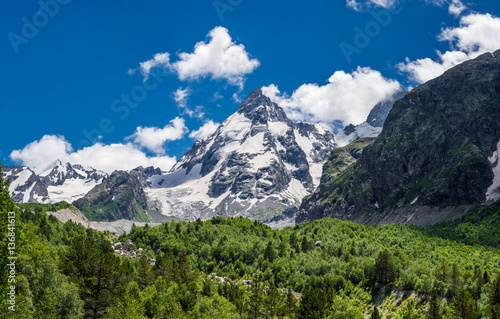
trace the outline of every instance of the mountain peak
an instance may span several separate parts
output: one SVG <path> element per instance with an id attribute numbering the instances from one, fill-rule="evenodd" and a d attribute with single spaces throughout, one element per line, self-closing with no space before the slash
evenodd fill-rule
<path id="1" fill-rule="evenodd" d="M 270 98 L 264 95 L 261 89 L 257 88 L 245 99 L 238 109 L 237 113 L 243 114 L 255 124 L 264 124 L 268 122 L 286 122 L 290 121 L 287 117 L 283 109 L 276 104 L 277 103 L 272 102 Z"/>

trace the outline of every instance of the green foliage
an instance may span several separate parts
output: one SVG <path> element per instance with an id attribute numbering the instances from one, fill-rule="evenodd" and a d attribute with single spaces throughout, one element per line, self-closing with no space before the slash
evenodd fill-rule
<path id="1" fill-rule="evenodd" d="M 376 307 L 375 305 L 372 313 L 370 317 L 372 319 L 382 319 L 382 317 L 379 311 L 377 305 Z"/>
<path id="2" fill-rule="evenodd" d="M 492 286 L 490 299 L 489 301 L 489 305 L 491 313 L 491 319 L 500 319 L 500 273 L 495 280 Z"/>
<path id="3" fill-rule="evenodd" d="M 469 319 L 473 319 L 480 318 L 480 314 L 479 314 L 476 302 L 472 297 L 470 293 L 462 286 L 458 290 L 451 306 L 452 310 L 453 318 Z"/>
<path id="4" fill-rule="evenodd" d="M 376 259 L 375 266 L 375 281 L 382 284 L 387 284 L 391 283 L 395 280 L 396 276 L 396 268 L 391 255 L 389 251 L 386 249 L 379 253 Z"/>
<path id="5" fill-rule="evenodd" d="M 135 248 L 143 248 L 140 258 L 121 257 L 114 252 L 109 241 L 110 236 L 70 222 L 64 224 L 46 214 L 47 206 L 25 206 L 21 210 L 0 191 L 0 200 L 6 198 L 0 212 L 5 215 L 9 208 L 16 212 L 16 243 L 18 247 L 19 265 L 17 279 L 17 309 L 23 312 L 22 318 L 306 318 L 381 318 L 383 313 L 386 318 L 475 318 L 480 315 L 486 318 L 498 318 L 500 303 L 499 250 L 477 235 L 477 228 L 487 227 L 488 215 L 476 223 L 471 223 L 469 236 L 453 240 L 451 226 L 441 225 L 428 229 L 402 225 L 367 226 L 327 218 L 278 230 L 248 219 L 217 217 L 207 221 L 171 222 L 154 227 L 133 227 L 131 233 L 119 237 L 117 241 L 133 240 Z M 2 273 L 2 293 L 6 293 L 6 276 Z M 2 248 L 6 249 L 6 235 L 1 232 Z M 318 248 L 312 244 L 319 239 L 323 243 Z M 146 255 L 157 260 L 153 267 Z M 2 307 L 0 317 L 10 315 Z M 5 218 L 0 226 L 6 229 Z M 0 179 L 5 191 L 6 182 Z M 438 236 L 438 229 L 445 230 Z"/>
<path id="6" fill-rule="evenodd" d="M 429 310 L 426 317 L 428 319 L 440 319 L 442 318 L 441 307 L 438 297 L 437 290 L 433 290 L 431 296 L 429 303 Z"/>
<path id="7" fill-rule="evenodd" d="M 497 230 L 500 229 L 500 199 L 488 206 L 477 206 L 473 208 L 464 216 L 458 219 L 442 222 L 427 228 L 428 234 L 464 243 L 470 245 L 482 245 L 496 247 L 500 247 L 500 232 Z"/>
<path id="8" fill-rule="evenodd" d="M 59 202 L 50 204 L 30 203 L 23 203 L 17 204 L 20 208 L 39 213 L 54 212 L 59 210 L 68 208 L 71 209 L 76 209 L 74 206 L 64 201 Z"/>
<path id="9" fill-rule="evenodd" d="M 63 256 L 61 267 L 66 275 L 70 276 L 78 285 L 80 289 L 80 295 L 85 304 L 86 315 L 93 318 L 99 318 L 106 312 L 106 308 L 112 305 L 114 299 L 120 292 L 122 280 L 119 257 L 115 255 L 110 243 L 105 238 L 97 236 L 93 233 L 86 236 L 79 235 L 74 238 L 67 254 Z"/>

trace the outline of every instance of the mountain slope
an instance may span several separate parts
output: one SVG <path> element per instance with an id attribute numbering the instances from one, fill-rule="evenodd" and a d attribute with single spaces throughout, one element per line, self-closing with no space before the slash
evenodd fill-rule
<path id="1" fill-rule="evenodd" d="M 300 202 L 301 198 L 313 191 L 318 184 L 322 166 L 332 149 L 336 146 L 333 134 L 316 125 L 291 122 L 281 108 L 263 95 L 260 89 L 256 89 L 242 103 L 237 112 L 224 121 L 217 131 L 208 137 L 195 143 L 190 151 L 185 154 L 167 175 L 153 176 L 149 179 L 152 188 L 145 190 L 155 207 L 165 215 L 176 216 L 186 220 L 203 219 L 218 215 L 229 216 L 242 215 L 257 219 L 264 219 Z"/>
<path id="2" fill-rule="evenodd" d="M 91 167 L 85 167 L 81 165 L 67 163 L 63 164 L 60 160 L 55 160 L 48 169 L 38 175 L 33 171 L 27 167 L 13 167 L 3 166 L 4 178 L 11 178 L 10 194 L 16 203 L 53 203 L 63 201 L 70 203 L 77 199 L 82 197 L 95 186 L 100 183 L 107 174 L 101 171 L 96 170 Z"/>
<path id="3" fill-rule="evenodd" d="M 120 219 L 124 219 L 140 221 L 149 221 L 146 211 L 148 208 L 147 197 L 137 177 L 124 171 L 115 171 L 100 184 L 96 186 L 86 194 L 83 198 L 77 200 L 72 204 L 76 207 L 90 220 L 102 220 L 111 221 Z"/>
<path id="4" fill-rule="evenodd" d="M 452 214 L 464 214 L 471 205 L 482 203 L 500 198 L 500 172 L 498 156 L 500 145 L 500 51 L 489 53 L 450 69 L 441 76 L 420 86 L 395 103 L 386 121 L 382 132 L 373 144 L 365 148 L 358 161 L 338 176 L 331 186 L 331 192 L 328 196 L 330 203 L 327 207 L 316 206 L 312 211 L 301 211 L 297 218 L 298 222 L 329 216 L 370 223 L 391 222 L 426 223 L 417 219 L 425 216 L 433 219 L 427 223 L 431 223 L 447 218 Z M 316 201 L 327 199 L 323 196 Z"/>
<path id="5" fill-rule="evenodd" d="M 65 201 L 70 203 L 82 197 L 98 184 L 100 184 L 107 174 L 91 167 L 85 167 L 81 165 L 67 163 L 63 164 L 60 160 L 56 160 L 51 166 L 50 168 L 40 174 L 39 176 L 41 180 L 47 187 L 49 195 L 49 202 L 53 203 L 54 202 Z"/>
<path id="6" fill-rule="evenodd" d="M 16 167 L 2 166 L 3 173 L 3 177 L 10 180 L 9 192 L 12 199 L 17 203 L 24 203 L 49 202 L 49 196 L 47 188 L 36 174 L 29 168 L 25 166 Z"/>

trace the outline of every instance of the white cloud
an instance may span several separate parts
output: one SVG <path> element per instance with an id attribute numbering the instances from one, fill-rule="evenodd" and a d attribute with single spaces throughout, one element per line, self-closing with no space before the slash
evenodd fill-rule
<path id="1" fill-rule="evenodd" d="M 199 128 L 198 130 L 192 131 L 189 135 L 190 138 L 197 140 L 203 139 L 216 131 L 220 124 L 211 120 L 207 120 L 204 125 Z"/>
<path id="2" fill-rule="evenodd" d="M 163 170 L 168 170 L 176 163 L 176 158 L 168 156 L 158 156 L 150 157 L 130 143 L 122 144 L 119 143 L 107 145 L 100 143 L 95 144 L 77 151 L 73 151 L 71 145 L 63 136 L 45 135 L 39 140 L 33 142 L 27 145 L 21 150 L 14 150 L 10 156 L 13 160 L 32 169 L 37 173 L 41 173 L 49 167 L 51 163 L 58 159 L 64 162 L 69 162 L 73 164 L 80 164 L 111 173 L 115 170 L 130 170 L 139 166 L 152 166 L 159 167 Z"/>
<path id="3" fill-rule="evenodd" d="M 437 61 L 429 58 L 418 59 L 413 61 L 407 58 L 405 62 L 397 65 L 400 70 L 409 74 L 410 79 L 418 83 L 423 83 L 440 75 L 450 68 L 465 61 L 476 57 L 483 53 L 497 51 L 500 47 L 500 18 L 487 14 L 471 14 L 461 18 L 459 27 L 442 29 L 438 39 L 441 41 L 448 41 L 453 49 L 444 53 L 437 51 L 438 57 Z"/>
<path id="4" fill-rule="evenodd" d="M 187 106 L 187 100 L 191 93 L 190 89 L 188 86 L 186 89 L 182 89 L 182 87 L 179 87 L 174 93 L 174 99 L 178 106 L 183 108 Z"/>
<path id="5" fill-rule="evenodd" d="M 397 65 L 400 71 L 407 72 L 410 76 L 410 80 L 419 83 L 424 83 L 443 74 L 448 69 L 469 59 L 469 57 L 466 53 L 459 51 L 448 51 L 444 53 L 437 51 L 439 58 L 439 63 L 429 58 L 419 59 L 412 61 L 408 58 L 406 58 L 405 63 L 401 63 Z"/>
<path id="6" fill-rule="evenodd" d="M 259 59 L 251 59 L 245 49 L 244 44 L 236 44 L 232 39 L 227 29 L 223 27 L 216 27 L 208 33 L 209 42 L 201 41 L 196 44 L 192 53 L 183 52 L 178 54 L 179 60 L 171 63 L 168 53 L 155 54 L 154 59 L 139 63 L 140 67 L 145 80 L 146 80 L 152 68 L 161 67 L 176 72 L 180 80 L 196 80 L 200 78 L 209 77 L 213 79 L 225 79 L 232 85 L 243 87 L 246 75 L 252 73 L 260 64 Z"/>
<path id="7" fill-rule="evenodd" d="M 46 169 L 52 162 L 60 158 L 62 159 L 66 159 L 68 154 L 73 151 L 71 144 L 65 140 L 63 136 L 49 135 L 45 135 L 39 140 L 26 145 L 22 150 L 15 150 L 11 152 L 10 156 L 12 160 L 22 163 L 32 169 L 36 172 L 39 173 Z"/>
<path id="8" fill-rule="evenodd" d="M 222 99 L 225 97 L 218 92 L 215 92 L 213 95 L 213 99 L 211 100 L 215 101 L 221 99 Z"/>
<path id="9" fill-rule="evenodd" d="M 171 123 L 166 125 L 162 128 L 152 127 L 137 127 L 135 133 L 126 139 L 133 139 L 133 142 L 155 153 L 160 154 L 165 152 L 165 149 L 163 147 L 166 141 L 171 141 L 181 139 L 188 131 L 184 119 L 177 117 L 169 122 Z"/>
<path id="10" fill-rule="evenodd" d="M 140 69 L 145 81 L 149 78 L 149 75 L 152 68 L 160 67 L 168 69 L 170 68 L 170 54 L 167 52 L 163 53 L 158 53 L 154 55 L 153 59 L 152 59 L 142 62 L 139 63 Z M 129 75 L 130 73 L 130 69 L 129 69 Z"/>
<path id="11" fill-rule="evenodd" d="M 188 105 L 187 101 L 191 93 L 191 90 L 188 86 L 186 89 L 182 89 L 182 86 L 173 93 L 173 97 L 177 105 L 181 110 L 181 115 L 187 115 L 190 117 L 195 117 L 201 119 L 205 117 L 204 107 L 200 105 L 197 106 L 193 109 Z"/>
<path id="12" fill-rule="evenodd" d="M 237 93 L 233 93 L 232 98 L 235 103 L 241 103 L 242 101 L 242 97 Z"/>
<path id="13" fill-rule="evenodd" d="M 367 116 L 376 103 L 387 98 L 399 89 L 400 85 L 397 81 L 384 78 L 380 72 L 369 68 L 358 67 L 354 72 L 348 73 L 337 71 L 328 79 L 329 83 L 322 86 L 315 84 L 304 84 L 294 91 L 292 95 L 281 94 L 277 86 L 272 84 L 262 88 L 263 93 L 284 108 L 291 119 L 316 123 L 330 123 L 331 127 L 335 121 L 342 121 L 345 126 L 350 123 L 358 124 L 366 120 Z"/>
<path id="14" fill-rule="evenodd" d="M 449 7 L 448 9 L 450 14 L 454 15 L 456 17 L 460 16 L 460 15 L 463 11 L 467 9 L 467 7 L 459 0 L 452 0 L 449 5 Z"/>
<path id="15" fill-rule="evenodd" d="M 358 12 L 370 9 L 374 7 L 381 7 L 387 9 L 391 9 L 403 1 L 399 0 L 366 0 L 362 1 L 354 0 L 346 0 L 346 6 Z M 425 2 L 438 6 L 448 5 L 448 12 L 456 17 L 461 16 L 459 15 L 468 8 L 459 0 L 425 0 Z"/>
<path id="16" fill-rule="evenodd" d="M 376 7 L 381 7 L 387 9 L 388 9 L 393 7 L 401 1 L 399 0 L 368 0 L 364 1 L 350 0 L 346 0 L 346 6 L 356 11 L 360 11 L 371 8 Z"/>
<path id="17" fill-rule="evenodd" d="M 439 37 L 440 41 L 448 41 L 457 48 L 463 52 L 481 54 L 487 52 L 492 52 L 498 50 L 500 47 L 500 18 L 487 14 L 476 14 L 478 13 L 465 16 L 461 18 L 459 27 L 443 29 Z"/>

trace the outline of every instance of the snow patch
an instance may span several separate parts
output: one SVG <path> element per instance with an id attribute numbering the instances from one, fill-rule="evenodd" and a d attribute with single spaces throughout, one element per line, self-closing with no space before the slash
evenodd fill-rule
<path id="1" fill-rule="evenodd" d="M 34 174 L 31 170 L 26 167 L 23 167 L 23 170 L 19 173 L 17 175 L 18 177 L 13 181 L 11 181 L 11 183 L 9 187 L 9 191 L 12 193 L 20 186 L 25 185 L 29 178 Z"/>
<path id="2" fill-rule="evenodd" d="M 375 127 L 366 122 L 364 122 L 356 126 L 354 132 L 348 135 L 346 135 L 344 131 L 340 131 L 334 135 L 340 148 L 347 145 L 358 138 L 371 137 L 376 137 L 382 132 L 382 127 Z"/>
<path id="3" fill-rule="evenodd" d="M 499 199 L 500 197 L 500 140 L 497 145 L 497 149 L 488 159 L 492 165 L 492 170 L 494 175 L 492 183 L 488 189 L 487 188 L 486 197 L 487 201 Z"/>
<path id="4" fill-rule="evenodd" d="M 56 186 L 48 186 L 47 188 L 49 195 L 49 202 L 53 203 L 63 201 L 70 203 L 85 196 L 89 191 L 102 182 L 102 179 L 95 181 L 91 179 L 67 179 L 62 185 Z"/>

